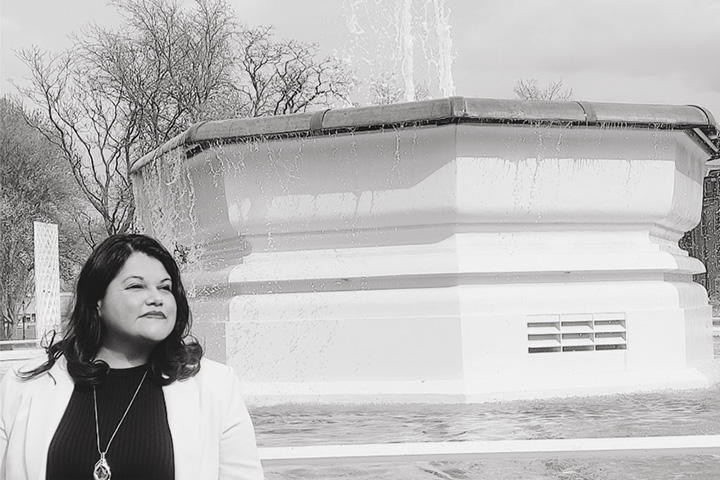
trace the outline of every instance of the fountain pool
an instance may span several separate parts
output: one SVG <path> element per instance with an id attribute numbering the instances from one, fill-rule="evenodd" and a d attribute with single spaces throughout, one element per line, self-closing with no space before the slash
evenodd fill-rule
<path id="1" fill-rule="evenodd" d="M 570 438 L 629 437 L 720 434 L 720 384 L 706 389 L 606 396 L 460 405 L 419 405 L 397 404 L 356 406 L 348 405 L 285 405 L 251 409 L 260 446 L 319 445 L 335 444 L 496 440 L 520 440 Z M 650 455 L 643 457 L 625 458 L 514 460 L 487 460 L 475 462 L 422 462 L 403 464 L 275 467 L 266 471 L 267 480 L 286 479 L 394 479 L 398 480 L 475 479 L 510 480 L 520 479 L 607 480 L 666 480 L 674 479 L 715 480 L 720 477 L 720 456 L 698 455 L 664 457 Z M 715 338 L 715 362 L 720 368 L 720 338 Z"/>

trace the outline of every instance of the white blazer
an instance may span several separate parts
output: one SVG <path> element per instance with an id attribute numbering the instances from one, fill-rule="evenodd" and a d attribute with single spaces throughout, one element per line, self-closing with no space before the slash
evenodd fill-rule
<path id="1" fill-rule="evenodd" d="M 175 480 L 260 480 L 264 478 L 257 449 L 253 425 L 240 393 L 239 380 L 231 368 L 203 358 L 199 374 L 184 381 L 177 381 L 163 388 L 174 451 Z M 47 373 L 28 381 L 21 380 L 14 369 L 7 372 L 0 386 L 0 480 L 45 480 L 48 448 L 68 404 L 75 385 L 68 372 L 66 359 L 62 356 Z"/>

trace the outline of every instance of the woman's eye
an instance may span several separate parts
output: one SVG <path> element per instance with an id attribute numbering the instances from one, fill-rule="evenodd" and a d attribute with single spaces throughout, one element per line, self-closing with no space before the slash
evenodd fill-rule
<path id="1" fill-rule="evenodd" d="M 126 287 L 129 289 L 139 289 L 143 288 L 142 285 L 137 284 L 133 284 Z"/>
<path id="2" fill-rule="evenodd" d="M 170 291 L 172 290 L 171 285 L 163 285 L 159 288 L 162 290 Z"/>

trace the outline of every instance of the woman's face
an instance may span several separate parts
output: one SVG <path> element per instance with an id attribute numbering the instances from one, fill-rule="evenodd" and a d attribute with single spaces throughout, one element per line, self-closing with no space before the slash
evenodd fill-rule
<path id="1" fill-rule="evenodd" d="M 102 346 L 109 348 L 134 350 L 140 348 L 151 348 L 165 339 L 172 331 L 175 325 L 177 308 L 175 299 L 172 293 L 172 284 L 170 276 L 160 261 L 143 253 L 136 252 L 131 254 L 121 269 L 108 286 L 104 297 L 97 303 L 103 327 Z"/>

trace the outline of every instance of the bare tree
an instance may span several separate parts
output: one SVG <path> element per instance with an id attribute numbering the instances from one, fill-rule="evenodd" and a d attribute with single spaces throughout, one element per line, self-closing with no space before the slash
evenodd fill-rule
<path id="1" fill-rule="evenodd" d="M 31 70 L 33 87 L 20 90 L 46 112 L 46 119 L 34 118 L 34 125 L 50 143 L 58 147 L 71 167 L 73 175 L 83 193 L 101 216 L 108 234 L 127 231 L 132 224 L 134 212 L 131 187 L 127 172 L 127 166 L 132 153 L 133 144 L 139 137 L 138 112 L 134 111 L 124 102 L 123 91 L 114 91 L 112 86 L 96 80 L 102 75 L 83 62 L 82 52 L 72 51 L 51 58 L 35 49 L 22 51 L 22 57 Z"/>
<path id="2" fill-rule="evenodd" d="M 138 149 L 146 152 L 183 131 L 193 122 L 210 118 L 216 118 L 235 108 L 230 100 L 233 96 L 235 75 L 237 27 L 232 9 L 224 0 L 195 0 L 195 9 L 182 9 L 176 2 L 164 0 L 113 0 L 127 22 L 119 32 L 94 28 L 91 37 L 96 40 L 92 45 L 80 40 L 90 57 L 88 63 L 100 66 L 100 70 L 108 77 L 96 79 L 115 85 L 116 90 L 123 92 L 124 100 L 136 111 L 139 130 Z"/>
<path id="3" fill-rule="evenodd" d="M 62 151 L 80 188 L 102 220 L 107 234 L 125 232 L 134 229 L 134 203 L 129 172 L 130 162 L 185 130 L 194 122 L 236 116 L 254 116 L 293 113 L 346 96 L 353 81 L 340 62 L 331 57 L 316 61 L 317 47 L 293 41 L 274 42 L 269 29 L 240 29 L 236 23 L 233 11 L 225 0 L 195 0 L 194 8 L 181 8 L 175 0 L 112 0 L 125 20 L 120 29 L 112 30 L 91 26 L 75 38 L 74 48 L 53 57 L 32 47 L 19 53 L 31 72 L 32 86 L 19 90 L 44 111 L 48 121 L 35 124 L 43 135 Z"/>
<path id="4" fill-rule="evenodd" d="M 525 100 L 565 101 L 572 100 L 572 89 L 563 89 L 563 84 L 562 79 L 555 82 L 550 82 L 546 87 L 540 87 L 537 79 L 533 78 L 527 80 L 521 79 L 515 84 L 514 91 L 518 98 Z"/>
<path id="5" fill-rule="evenodd" d="M 248 107 L 247 116 L 260 116 L 289 114 L 304 111 L 312 105 L 329 105 L 334 101 L 340 99 L 346 100 L 355 83 L 352 76 L 339 59 L 331 56 L 316 61 L 318 49 L 317 45 L 288 40 L 276 41 L 272 39 L 272 29 L 268 27 L 245 29 L 240 35 L 241 54 L 239 62 L 242 73 L 240 92 Z"/>
<path id="6" fill-rule="evenodd" d="M 87 253 L 87 246 L 78 238 L 76 226 L 73 221 L 84 206 L 77 202 L 77 188 L 67 165 L 56 148 L 26 122 L 26 117 L 37 120 L 37 116 L 24 110 L 18 101 L 3 96 L 0 100 L 0 197 L 0 311 L 4 327 L 0 333 L 0 339 L 5 339 L 12 333 L 7 327 L 13 325 L 22 313 L 23 304 L 32 293 L 34 281 L 33 221 L 42 221 L 60 224 L 61 278 L 67 283 L 72 281 L 82 259 Z"/>
<path id="7" fill-rule="evenodd" d="M 182 11 L 177 4 L 158 0 L 115 0 L 115 4 L 126 20 L 126 25 L 115 32 L 94 26 L 75 38 L 75 45 L 71 50 L 52 57 L 33 48 L 21 51 L 21 57 L 31 70 L 32 87 L 20 90 L 46 112 L 48 122 L 35 124 L 45 137 L 62 150 L 82 191 L 103 220 L 107 235 L 132 230 L 134 218 L 134 202 L 128 168 L 131 160 L 187 128 L 190 123 L 202 117 L 203 109 L 229 87 L 232 54 L 230 42 L 233 24 L 222 0 L 214 2 L 198 0 L 196 10 Z"/>

